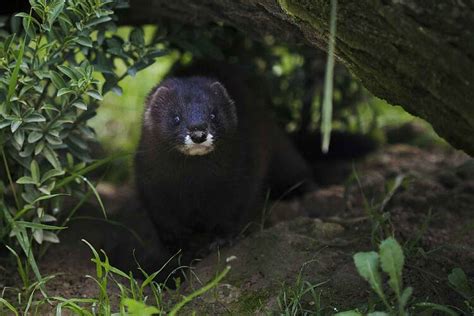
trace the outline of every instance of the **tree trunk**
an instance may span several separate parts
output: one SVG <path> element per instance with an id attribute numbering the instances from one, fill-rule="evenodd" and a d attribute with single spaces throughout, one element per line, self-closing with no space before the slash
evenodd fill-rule
<path id="1" fill-rule="evenodd" d="M 392 104 L 399 104 L 411 113 L 429 121 L 438 133 L 454 146 L 462 149 L 474 156 L 474 1 L 470 0 L 338 0 L 336 55 L 373 94 L 386 100 Z M 199 27 L 211 21 L 218 22 L 222 21 L 234 26 L 251 36 L 273 35 L 281 41 L 305 43 L 323 49 L 327 48 L 330 0 L 203 0 L 199 1 L 179 0 L 131 0 L 131 8 L 122 13 L 126 23 L 139 24 L 159 22 L 163 18 L 170 18 L 182 23 L 191 23 Z"/>

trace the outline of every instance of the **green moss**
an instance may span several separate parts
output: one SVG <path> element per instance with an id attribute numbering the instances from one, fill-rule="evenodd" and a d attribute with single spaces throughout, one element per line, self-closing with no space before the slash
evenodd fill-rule
<path id="1" fill-rule="evenodd" d="M 313 17 L 310 12 L 329 12 L 329 1 L 325 6 L 324 3 L 314 4 L 307 3 L 302 5 L 296 1 L 286 0 L 277 0 L 280 6 L 284 12 L 293 17 L 296 17 L 310 24 L 313 28 L 318 29 L 326 29 L 328 26 L 328 24 L 324 25 L 321 24 L 321 21 Z M 314 10 L 310 9 L 314 7 L 316 8 Z"/>

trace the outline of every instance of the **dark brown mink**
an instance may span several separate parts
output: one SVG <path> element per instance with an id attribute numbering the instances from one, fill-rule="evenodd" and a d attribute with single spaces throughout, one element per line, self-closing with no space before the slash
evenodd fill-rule
<path id="1" fill-rule="evenodd" d="M 310 182 L 311 172 L 303 159 L 298 154 L 285 135 L 276 125 L 263 105 L 265 101 L 252 90 L 259 89 L 238 80 L 226 79 L 219 81 L 213 77 L 191 77 L 168 78 L 150 92 L 145 105 L 142 133 L 135 159 L 135 180 L 139 196 L 156 227 L 159 237 L 171 254 L 182 249 L 185 262 L 193 259 L 197 252 L 216 240 L 223 240 L 238 234 L 246 225 L 261 216 L 267 189 L 284 192 L 300 182 Z"/>

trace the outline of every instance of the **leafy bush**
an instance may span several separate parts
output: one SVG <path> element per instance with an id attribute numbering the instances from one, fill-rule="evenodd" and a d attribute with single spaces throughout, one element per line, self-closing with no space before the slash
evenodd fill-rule
<path id="1" fill-rule="evenodd" d="M 162 55 L 155 42 L 145 43 L 142 28 L 133 29 L 126 40 L 114 34 L 116 28 L 114 10 L 125 6 L 126 2 L 122 0 L 30 0 L 31 12 L 20 13 L 11 19 L 10 32 L 4 26 L 0 31 L 0 114 L 0 225 L 0 242 L 5 243 L 12 238 L 16 241 L 11 251 L 20 246 L 39 281 L 41 276 L 35 264 L 33 240 L 40 245 L 46 242 L 60 242 L 56 231 L 61 230 L 77 207 L 65 208 L 65 197 L 73 198 L 81 204 L 93 193 L 98 197 L 93 184 L 84 175 L 113 158 L 93 162 L 89 152 L 90 143 L 95 140 L 95 133 L 88 125 L 88 120 L 94 116 L 103 94 L 111 90 L 120 93 L 119 81 L 127 75 L 132 75 L 153 62 L 155 58 Z M 128 67 L 125 73 L 116 74 L 115 63 L 118 59 Z"/>

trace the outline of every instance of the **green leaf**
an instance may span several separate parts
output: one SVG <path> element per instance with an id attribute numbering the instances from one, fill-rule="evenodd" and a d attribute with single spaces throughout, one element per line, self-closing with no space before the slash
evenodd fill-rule
<path id="1" fill-rule="evenodd" d="M 38 190 L 43 193 L 49 196 L 50 194 L 51 196 L 51 191 L 54 189 L 55 185 L 55 181 L 53 181 L 48 184 L 49 185 L 39 187 Z"/>
<path id="2" fill-rule="evenodd" d="M 467 277 L 463 270 L 459 268 L 454 268 L 448 276 L 448 280 L 451 286 L 468 301 L 474 299 L 474 292 L 470 285 L 469 285 Z"/>
<path id="3" fill-rule="evenodd" d="M 57 218 L 53 216 L 48 214 L 43 214 L 45 215 L 41 216 L 40 221 L 43 222 L 53 222 L 57 221 Z"/>
<path id="4" fill-rule="evenodd" d="M 12 305 L 7 301 L 3 298 L 0 297 L 0 306 L 4 305 L 5 306 L 16 316 L 20 315 L 19 314 L 15 307 L 12 306 L 14 305 Z M 10 247 L 9 249 L 11 249 Z"/>
<path id="5" fill-rule="evenodd" d="M 101 261 L 98 253 L 94 247 L 87 241 L 85 239 L 81 239 L 81 241 L 85 243 L 91 250 L 93 253 L 95 259 L 96 265 L 96 276 L 99 278 L 101 278 L 103 274 L 102 266 L 99 264 L 97 263 Z M 93 258 L 92 260 L 94 260 Z"/>
<path id="6" fill-rule="evenodd" d="M 211 289 L 217 286 L 230 270 L 231 268 L 230 266 L 226 266 L 223 271 L 218 274 L 210 281 L 204 286 L 186 296 L 183 296 L 181 300 L 171 309 L 168 315 L 171 316 L 176 316 L 181 309 L 188 303 L 190 302 L 197 297 L 204 294 L 205 293 Z"/>
<path id="7" fill-rule="evenodd" d="M 17 130 L 16 133 L 13 134 L 13 137 L 16 142 L 19 146 L 20 148 L 22 147 L 24 142 L 25 136 L 24 130 L 20 129 L 21 130 Z"/>
<path id="8" fill-rule="evenodd" d="M 47 134 L 45 137 L 46 141 L 52 145 L 61 145 L 63 143 L 61 138 L 54 136 L 50 134 Z"/>
<path id="9" fill-rule="evenodd" d="M 62 65 L 59 65 L 57 66 L 60 71 L 68 77 L 73 80 L 78 80 L 79 78 L 74 70 L 70 67 Z"/>
<path id="10" fill-rule="evenodd" d="M 127 72 L 131 77 L 135 77 L 136 73 L 138 72 L 138 68 L 134 65 L 130 67 L 128 67 Z"/>
<path id="11" fill-rule="evenodd" d="M 120 154 L 112 155 L 106 158 L 97 161 L 86 167 L 84 167 L 79 170 L 78 170 L 73 174 L 65 178 L 57 184 L 56 188 L 58 189 L 65 186 L 76 179 L 80 176 L 88 173 L 119 158 L 122 158 L 129 155 L 130 154 L 126 154 L 122 153 Z M 67 158 L 69 165 L 73 164 L 74 160 L 72 155 L 68 154 Z"/>
<path id="12" fill-rule="evenodd" d="M 46 231 L 44 231 L 43 234 L 43 240 L 48 242 L 55 243 L 59 243 L 60 241 L 58 237 L 55 233 Z"/>
<path id="13" fill-rule="evenodd" d="M 441 311 L 448 315 L 454 316 L 458 316 L 458 313 L 451 309 L 446 306 L 441 305 L 433 303 L 425 302 L 421 302 L 423 303 L 418 303 L 414 305 L 416 307 L 425 309 L 424 310 L 424 311 L 428 310 Z"/>
<path id="14" fill-rule="evenodd" d="M 367 281 L 368 281 L 373 290 L 382 298 L 385 299 L 382 288 L 382 284 L 381 277 L 379 269 L 379 255 L 375 252 L 360 252 L 355 254 L 353 258 L 357 269 L 359 274 Z"/>
<path id="15" fill-rule="evenodd" d="M 78 102 L 74 102 L 73 105 L 74 106 L 79 109 L 83 110 L 87 110 L 87 105 L 84 103 L 80 101 L 76 101 Z"/>
<path id="16" fill-rule="evenodd" d="M 84 28 L 88 28 L 95 25 L 107 22 L 111 20 L 112 20 L 112 18 L 108 16 L 103 16 L 105 17 L 96 18 L 92 20 L 88 23 L 84 25 Z"/>
<path id="17" fill-rule="evenodd" d="M 101 199 L 100 195 L 93 184 L 85 177 L 81 176 L 82 180 L 87 184 L 94 194 L 101 208 L 103 214 L 105 219 L 107 219 L 107 215 L 106 212 L 105 207 Z"/>
<path id="18" fill-rule="evenodd" d="M 32 204 L 34 204 L 40 201 L 46 200 L 54 198 L 58 196 L 69 196 L 69 194 L 63 194 L 62 193 L 58 194 L 44 195 L 43 195 L 32 201 Z"/>
<path id="19" fill-rule="evenodd" d="M 0 121 L 0 129 L 4 128 L 8 126 L 10 126 L 11 122 L 12 121 L 6 120 L 2 120 L 4 121 Z"/>
<path id="20" fill-rule="evenodd" d="M 43 134 L 39 132 L 35 131 L 32 131 L 28 136 L 28 140 L 27 138 L 28 143 L 34 143 L 41 139 L 43 136 Z"/>
<path id="21" fill-rule="evenodd" d="M 52 4 L 49 11 L 48 10 L 47 20 L 50 26 L 52 26 L 52 25 L 56 19 L 63 10 L 65 2 L 65 0 L 57 0 L 52 3 Z"/>
<path id="22" fill-rule="evenodd" d="M 73 90 L 69 88 L 62 88 L 57 91 L 57 97 L 58 97 L 68 94 L 74 94 L 74 90 Z"/>
<path id="23" fill-rule="evenodd" d="M 53 168 L 57 169 L 61 169 L 61 166 L 56 154 L 49 146 L 45 146 L 42 152 L 43 155 L 53 167 Z"/>
<path id="24" fill-rule="evenodd" d="M 130 315 L 134 315 L 147 316 L 158 314 L 160 313 L 160 310 L 153 306 L 149 306 L 139 301 L 129 298 L 124 298 L 120 303 L 127 307 L 127 311 Z"/>
<path id="25" fill-rule="evenodd" d="M 129 38 L 130 42 L 136 46 L 142 46 L 145 44 L 144 37 L 144 33 L 142 29 L 137 27 L 132 30 L 129 36 Z"/>
<path id="26" fill-rule="evenodd" d="M 91 39 L 87 36 L 81 35 L 73 40 L 75 41 L 75 42 L 83 46 L 89 47 L 91 48 L 93 47 Z"/>
<path id="27" fill-rule="evenodd" d="M 69 135 L 69 140 L 73 143 L 80 148 L 84 150 L 87 150 L 88 148 L 87 143 L 81 138 L 76 135 L 72 134 Z"/>
<path id="28" fill-rule="evenodd" d="M 30 165 L 30 169 L 32 177 L 35 182 L 35 183 L 39 184 L 40 182 L 40 171 L 39 166 L 36 160 L 32 160 L 31 164 Z"/>
<path id="29" fill-rule="evenodd" d="M 42 244 L 43 240 L 43 230 L 41 229 L 34 229 L 33 232 L 33 236 L 35 240 L 38 244 Z"/>
<path id="30" fill-rule="evenodd" d="M 146 56 L 148 58 L 152 59 L 166 55 L 166 52 L 161 50 L 155 49 L 150 51 L 149 51 Z"/>
<path id="31" fill-rule="evenodd" d="M 37 143 L 35 147 L 34 152 L 35 155 L 39 155 L 41 153 L 45 146 L 45 142 L 42 140 L 41 141 Z"/>
<path id="32" fill-rule="evenodd" d="M 28 116 L 24 118 L 24 122 L 28 123 L 45 122 L 46 120 L 46 118 L 42 115 L 39 113 L 33 113 Z"/>
<path id="33" fill-rule="evenodd" d="M 12 97 L 15 92 L 16 85 L 18 80 L 18 75 L 20 71 L 20 66 L 23 61 L 23 55 L 25 51 L 25 48 L 26 36 L 20 46 L 20 50 L 18 51 L 18 55 L 16 59 L 16 62 L 15 67 L 13 70 L 12 75 L 8 83 L 8 93 L 6 102 L 7 104 L 7 110 L 8 108 L 8 103 Z"/>
<path id="34" fill-rule="evenodd" d="M 66 87 L 66 84 L 62 77 L 58 72 L 51 70 L 51 72 L 50 74 L 51 80 L 56 89 L 60 89 Z"/>
<path id="35" fill-rule="evenodd" d="M 54 230 L 63 230 L 67 228 L 68 227 L 57 226 L 44 224 L 32 222 L 20 221 L 15 221 L 16 225 L 20 226 L 20 227 L 37 229 Z"/>
<path id="36" fill-rule="evenodd" d="M 23 158 L 26 158 L 31 156 L 33 152 L 35 146 L 32 144 L 27 144 L 24 149 L 24 150 L 19 153 L 19 156 Z"/>
<path id="37" fill-rule="evenodd" d="M 23 22 L 23 27 L 25 31 L 30 39 L 34 39 L 36 36 L 36 27 L 35 27 L 33 22 L 36 21 L 35 19 L 30 16 L 24 16 L 23 19 L 22 24 Z"/>
<path id="38" fill-rule="evenodd" d="M 12 227 L 12 232 L 14 232 L 15 236 L 23 251 L 27 259 L 29 264 L 33 271 L 39 283 L 39 287 L 42 292 L 45 296 L 44 289 L 43 279 L 39 270 L 38 266 L 34 257 L 32 254 L 31 243 L 25 228 L 20 225 L 18 225 L 19 221 L 14 221 L 8 211 L 4 212 L 5 217 Z"/>
<path id="39" fill-rule="evenodd" d="M 407 305 L 408 302 L 413 292 L 413 288 L 412 287 L 408 287 L 404 289 L 400 298 L 400 304 L 402 309 L 404 309 Z"/>
<path id="40" fill-rule="evenodd" d="M 65 171 L 63 170 L 56 169 L 52 169 L 43 174 L 41 179 L 41 183 L 43 183 L 53 177 L 55 177 L 59 176 L 64 175 Z"/>
<path id="41" fill-rule="evenodd" d="M 87 90 L 87 95 L 88 95 L 93 98 L 100 101 L 103 99 L 102 95 L 97 91 L 93 90 L 89 90 L 88 92 Z"/>
<path id="42" fill-rule="evenodd" d="M 21 126 L 22 122 L 21 120 L 17 120 L 11 123 L 11 132 L 14 133 L 15 133 L 16 130 Z"/>
<path id="43" fill-rule="evenodd" d="M 401 247 L 398 243 L 394 238 L 390 237 L 390 238 L 384 240 L 380 245 L 379 250 L 381 266 L 383 271 L 389 275 L 389 279 L 388 283 L 392 289 L 396 294 L 399 298 L 402 290 L 402 272 L 404 264 L 404 257 L 403 252 Z"/>
<path id="44" fill-rule="evenodd" d="M 26 176 L 19 178 L 16 182 L 16 183 L 21 184 L 37 184 L 37 183 L 33 178 L 28 176 Z"/>

